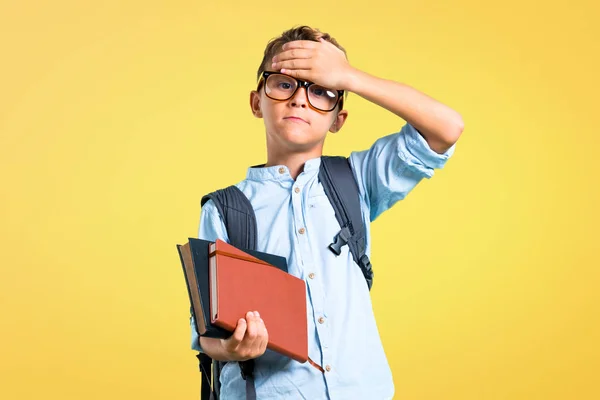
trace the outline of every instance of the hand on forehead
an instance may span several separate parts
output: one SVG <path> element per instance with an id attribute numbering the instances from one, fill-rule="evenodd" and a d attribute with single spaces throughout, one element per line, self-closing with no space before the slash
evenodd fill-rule
<path id="1" fill-rule="evenodd" d="M 344 89 L 343 85 L 348 81 L 348 75 L 352 72 L 347 60 L 343 51 L 333 44 L 324 40 L 321 35 L 319 41 L 305 40 L 298 40 L 285 43 L 282 47 L 282 51 L 275 55 L 272 59 L 271 69 L 301 79 L 316 83 L 324 87 Z"/>

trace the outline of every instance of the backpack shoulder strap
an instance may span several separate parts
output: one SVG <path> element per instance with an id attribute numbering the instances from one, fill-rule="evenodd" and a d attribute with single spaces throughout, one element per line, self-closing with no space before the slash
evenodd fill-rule
<path id="1" fill-rule="evenodd" d="M 201 201 L 201 207 L 209 200 L 212 200 L 223 220 L 226 228 L 230 243 L 234 246 L 254 250 L 256 246 L 257 236 L 257 225 L 254 211 L 250 202 L 241 190 L 234 185 L 215 191 L 204 196 Z"/>
<path id="2" fill-rule="evenodd" d="M 372 266 L 366 252 L 366 229 L 364 225 L 360 203 L 360 192 L 348 158 L 341 156 L 322 156 L 319 177 L 328 198 L 334 209 L 336 217 L 341 229 L 329 246 L 330 251 L 339 256 L 341 249 L 347 243 L 354 260 L 361 269 L 370 291 L 373 283 L 373 275 Z"/>
<path id="3" fill-rule="evenodd" d="M 233 185 L 215 191 L 203 196 L 201 203 L 202 207 L 208 200 L 212 200 L 224 222 L 230 244 L 236 247 L 255 250 L 257 245 L 257 225 L 254 210 L 249 200 L 237 186 Z M 215 361 L 204 355 L 201 360 L 201 368 L 207 369 L 212 360 L 213 390 L 204 390 L 205 387 L 211 388 L 207 373 L 202 373 L 202 385 L 201 400 L 218 400 L 220 396 L 220 372 L 226 362 Z M 254 359 L 239 363 L 242 376 L 246 383 L 246 399 L 251 400 L 256 400 L 253 371 L 254 367 Z"/>
<path id="4" fill-rule="evenodd" d="M 199 361 L 199 366 L 200 372 L 202 376 L 201 385 L 201 400 L 214 400 L 214 396 L 211 396 L 211 380 L 210 376 L 212 367 L 213 360 L 205 353 L 199 352 L 196 356 Z"/>

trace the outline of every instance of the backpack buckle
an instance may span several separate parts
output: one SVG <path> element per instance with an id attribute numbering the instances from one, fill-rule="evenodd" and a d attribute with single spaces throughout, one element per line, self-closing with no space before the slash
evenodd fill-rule
<path id="1" fill-rule="evenodd" d="M 371 288 L 373 283 L 373 279 L 374 275 L 372 270 L 372 266 L 369 257 L 365 254 L 364 254 L 360 257 L 359 261 L 359 265 L 367 282 L 367 284 L 370 291 Z"/>
<path id="2" fill-rule="evenodd" d="M 365 254 L 363 254 L 360 258 L 359 260 L 361 267 L 370 273 L 372 273 L 372 266 L 369 257 Z"/>
<path id="3" fill-rule="evenodd" d="M 350 239 L 351 235 L 349 228 L 346 226 L 339 231 L 334 240 L 328 247 L 337 257 L 341 254 L 341 247 L 347 244 L 349 239 Z"/>

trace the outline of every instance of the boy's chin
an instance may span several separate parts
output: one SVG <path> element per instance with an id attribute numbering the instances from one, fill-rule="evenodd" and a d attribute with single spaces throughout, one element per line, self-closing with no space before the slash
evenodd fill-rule
<path id="1" fill-rule="evenodd" d="M 324 134 L 320 134 L 308 129 L 283 129 L 279 132 L 279 136 L 289 141 L 302 143 L 313 142 L 318 141 L 323 139 L 325 135 Z"/>
<path id="2" fill-rule="evenodd" d="M 281 138 L 291 146 L 289 147 L 307 148 L 311 148 L 323 141 L 323 137 L 315 134 L 311 134 L 299 132 L 295 132 L 293 133 L 288 133 L 281 135 Z"/>

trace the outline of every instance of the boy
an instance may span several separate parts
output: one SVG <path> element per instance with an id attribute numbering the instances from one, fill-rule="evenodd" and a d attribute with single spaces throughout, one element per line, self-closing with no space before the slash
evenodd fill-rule
<path id="1" fill-rule="evenodd" d="M 309 343 L 309 357 L 323 368 L 323 373 L 307 363 L 302 364 L 266 349 L 269 332 L 256 309 L 240 319 L 233 335 L 225 340 L 198 337 L 192 318 L 192 348 L 206 353 L 215 360 L 236 361 L 255 359 L 254 375 L 257 399 L 392 399 L 394 392 L 392 376 L 378 333 L 365 278 L 345 245 L 337 257 L 327 247 L 340 228 L 318 176 L 324 141 L 328 132 L 337 133 L 349 114 L 343 108 L 344 94 L 350 91 L 394 113 L 407 122 L 399 132 L 379 138 L 368 150 L 350 153 L 349 160 L 360 190 L 360 200 L 367 237 L 367 255 L 370 255 L 370 222 L 405 196 L 424 178 L 431 178 L 434 168 L 441 168 L 454 151 L 454 146 L 464 128 L 461 116 L 453 110 L 408 86 L 374 77 L 351 66 L 346 59 L 345 50 L 329 35 L 304 25 L 287 31 L 267 45 L 258 73 L 258 89 L 250 93 L 250 106 L 255 117 L 264 119 L 267 139 L 267 163 L 248 168 L 246 179 L 236 185 L 249 199 L 255 211 L 258 231 L 257 250 L 281 255 L 287 258 L 289 273 L 306 281 Z M 227 232 L 214 204 L 210 199 L 202 208 L 199 231 L 199 239 L 228 241 Z M 245 399 L 246 387 L 237 362 L 228 362 L 221 372 L 221 399 Z"/>

